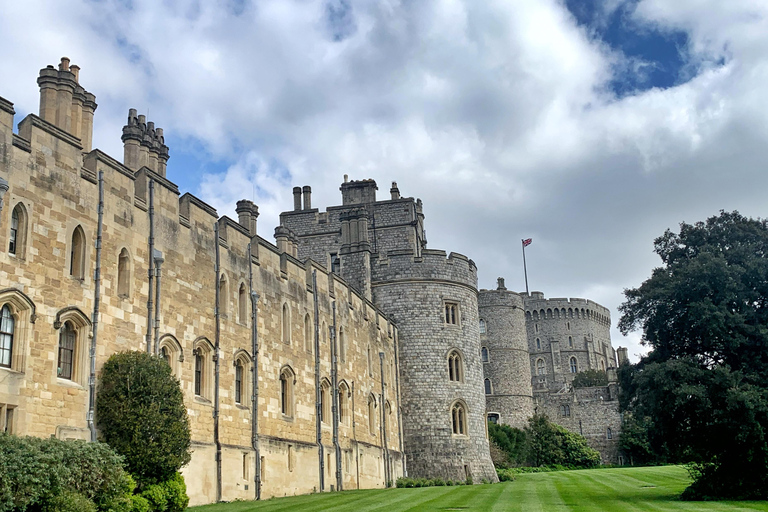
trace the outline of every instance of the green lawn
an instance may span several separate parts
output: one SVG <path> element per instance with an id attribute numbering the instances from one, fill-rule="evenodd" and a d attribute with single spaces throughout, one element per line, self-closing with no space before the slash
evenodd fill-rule
<path id="1" fill-rule="evenodd" d="M 412 511 L 444 511 L 448 510 L 548 512 L 573 511 L 718 511 L 722 510 L 745 511 L 768 511 L 768 502 L 681 502 L 678 497 L 689 481 L 687 473 L 682 467 L 664 467 L 597 469 L 520 475 L 516 481 L 500 484 L 451 487 L 350 491 L 274 499 L 261 502 L 242 502 L 195 507 L 188 510 L 196 512 L 263 512 L 288 511 L 293 512 L 327 510 L 357 512 L 378 511 L 389 512 Z"/>

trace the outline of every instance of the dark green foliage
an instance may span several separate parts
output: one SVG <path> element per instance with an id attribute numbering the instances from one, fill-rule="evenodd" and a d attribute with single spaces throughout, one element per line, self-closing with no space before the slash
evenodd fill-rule
<path id="1" fill-rule="evenodd" d="M 692 462 L 691 471 L 694 482 L 685 493 L 686 498 L 740 498 L 763 499 L 768 497 L 768 309 L 768 222 L 743 217 L 737 212 L 722 212 L 703 223 L 681 224 L 679 234 L 668 230 L 653 243 L 662 263 L 639 288 L 626 290 L 619 327 L 625 333 L 640 327 L 650 351 L 639 363 L 620 370 L 622 386 L 621 406 L 636 419 L 629 447 L 640 453 L 645 451 L 658 461 Z"/>
<path id="2" fill-rule="evenodd" d="M 176 473 L 171 479 L 159 484 L 153 484 L 146 487 L 143 491 L 140 496 L 147 500 L 150 512 L 182 512 L 186 509 L 189 499 L 186 493 L 186 486 L 181 473 Z"/>
<path id="3" fill-rule="evenodd" d="M 172 374 L 170 368 L 162 359 L 151 356 L 143 352 L 124 352 L 112 355 L 103 367 L 97 395 L 97 420 L 103 440 L 125 457 L 127 469 L 136 479 L 141 490 L 149 485 L 167 481 L 173 478 L 175 473 L 190 460 L 190 427 L 179 382 Z"/>
<path id="4" fill-rule="evenodd" d="M 626 414 L 622 426 L 619 442 L 619 449 L 629 460 L 629 465 L 641 465 L 664 462 L 652 451 L 649 440 L 649 426 L 651 422 L 651 418 L 637 418 L 630 414 Z"/>
<path id="5" fill-rule="evenodd" d="M 598 452 L 588 446 L 585 438 L 549 421 L 548 417 L 538 414 L 529 419 L 529 424 L 525 429 L 527 444 L 527 461 L 530 466 L 548 466 L 559 465 L 583 468 L 594 467 L 600 463 L 600 456 Z"/>
<path id="6" fill-rule="evenodd" d="M 414 488 L 438 486 L 471 485 L 473 480 L 469 479 L 465 481 L 460 481 L 444 480 L 440 478 L 431 479 L 419 478 L 404 478 L 398 478 L 395 485 L 398 488 Z"/>
<path id="7" fill-rule="evenodd" d="M 0 512 L 35 510 L 76 510 L 79 505 L 86 511 L 92 506 L 99 511 L 130 512 L 130 496 L 135 484 L 122 466 L 122 457 L 113 452 L 110 447 L 102 443 L 86 443 L 82 441 L 62 441 L 52 438 L 44 439 L 29 437 L 18 437 L 0 433 Z"/>
<path id="8" fill-rule="evenodd" d="M 504 468 L 521 465 L 525 463 L 526 448 L 526 435 L 524 431 L 507 425 L 488 422 L 489 439 L 496 445 L 503 454 L 503 460 L 493 460 L 497 467 Z"/>
<path id="9" fill-rule="evenodd" d="M 515 481 L 517 473 L 512 470 L 508 468 L 497 468 L 496 470 L 498 478 L 500 482 Z"/>
<path id="10" fill-rule="evenodd" d="M 585 371 L 580 372 L 575 375 L 572 384 L 574 388 L 578 388 L 602 386 L 608 386 L 608 381 L 607 374 L 604 370 L 590 369 Z"/>

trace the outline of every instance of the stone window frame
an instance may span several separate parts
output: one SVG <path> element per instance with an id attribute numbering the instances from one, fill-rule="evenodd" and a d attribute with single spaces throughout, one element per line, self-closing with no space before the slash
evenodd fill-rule
<path id="1" fill-rule="evenodd" d="M 11 211 L 11 221 L 9 222 L 8 241 L 8 254 L 19 259 L 24 260 L 26 256 L 27 241 L 29 230 L 29 216 L 27 206 L 22 201 L 18 201 Z M 17 220 L 17 227 L 13 229 L 13 217 L 15 213 Z"/>
<path id="2" fill-rule="evenodd" d="M 237 349 L 233 356 L 233 385 L 232 392 L 233 402 L 237 407 L 250 410 L 252 403 L 251 397 L 252 391 L 252 379 L 248 377 L 252 374 L 253 358 L 245 349 Z M 241 368 L 241 377 L 240 402 L 237 401 L 237 368 L 239 364 Z"/>
<path id="3" fill-rule="evenodd" d="M 469 437 L 468 428 L 468 408 L 463 399 L 457 399 L 450 405 L 449 412 L 452 435 L 455 438 L 465 438 Z"/>
<path id="4" fill-rule="evenodd" d="M 57 354 L 56 358 L 57 364 L 53 367 L 56 383 L 83 387 L 87 385 L 90 374 L 88 370 L 88 356 L 92 335 L 91 322 L 87 315 L 74 305 L 59 310 L 56 314 L 53 327 L 57 332 Z M 59 376 L 59 349 L 61 332 L 68 324 L 71 326 L 75 334 L 74 345 L 72 360 L 71 378 L 63 378 Z"/>
<path id="5" fill-rule="evenodd" d="M 32 300 L 25 294 L 21 291 L 14 288 L 7 288 L 0 291 L 0 308 L 7 305 L 14 320 L 12 345 L 11 349 L 10 366 L 0 366 L 0 371 L 6 371 L 24 373 L 26 365 L 27 346 L 32 332 L 32 326 L 36 320 L 36 306 Z"/>
<path id="6" fill-rule="evenodd" d="M 571 349 L 573 346 L 573 338 L 572 336 L 568 336 L 568 345 Z"/>
<path id="7" fill-rule="evenodd" d="M 378 405 L 375 394 L 372 391 L 368 396 L 367 400 L 368 414 L 368 423 L 369 435 L 376 437 L 376 409 Z"/>
<path id="8" fill-rule="evenodd" d="M 606 439 L 608 440 L 612 440 L 613 438 L 613 433 L 611 427 L 607 427 L 606 432 Z"/>
<path id="9" fill-rule="evenodd" d="M 540 338 L 537 337 L 535 341 L 536 341 L 536 350 L 541 350 L 541 342 Z"/>
<path id="10" fill-rule="evenodd" d="M 293 420 L 295 413 L 295 395 L 296 373 L 290 365 L 285 365 L 280 369 L 278 381 L 280 387 L 278 391 L 278 399 L 280 412 L 284 420 Z"/>
<path id="11" fill-rule="evenodd" d="M 448 369 L 449 382 L 464 383 L 464 378 L 465 374 L 464 369 L 464 356 L 458 348 L 452 347 L 446 355 L 446 361 Z"/>
<path id="12" fill-rule="evenodd" d="M 486 377 L 484 380 L 484 393 L 486 396 L 491 395 L 493 395 L 493 385 L 490 379 Z"/>
<path id="13" fill-rule="evenodd" d="M 119 250 L 117 258 L 117 272 L 115 282 L 115 287 L 116 295 L 122 299 L 128 299 L 132 296 L 133 286 L 133 259 L 129 249 L 124 246 Z"/>
<path id="14" fill-rule="evenodd" d="M 443 322 L 445 326 L 457 327 L 461 327 L 461 311 L 460 302 L 457 300 L 446 299 L 442 301 L 443 309 L 442 307 L 443 315 Z"/>
<path id="15" fill-rule="evenodd" d="M 488 412 L 486 416 L 487 420 L 487 422 L 491 423 L 500 424 L 501 420 L 501 414 L 498 412 Z M 493 420 L 492 417 L 495 417 L 496 421 Z"/>
<path id="16" fill-rule="evenodd" d="M 8 434 L 16 434 L 15 424 L 17 415 L 15 413 L 18 406 L 13 404 L 0 403 L 0 432 L 4 432 Z"/>
<path id="17" fill-rule="evenodd" d="M 339 424 L 346 426 L 351 426 L 351 410 L 350 405 L 351 393 L 349 384 L 347 384 L 346 380 L 342 380 L 338 385 L 339 407 Z"/>
<path id="18" fill-rule="evenodd" d="M 314 347 L 313 349 L 314 342 L 312 334 L 312 317 L 307 311 L 304 316 L 304 350 L 309 354 L 314 354 Z"/>
<path id="19" fill-rule="evenodd" d="M 330 381 L 324 377 L 320 383 L 320 394 L 319 392 L 320 400 L 320 418 L 321 424 L 328 425 L 332 424 L 332 397 Z"/>
<path id="20" fill-rule="evenodd" d="M 16 323 L 15 318 L 9 305 L 5 304 L 0 307 L 0 367 L 10 368 L 13 362 L 15 325 Z"/>
<path id="21" fill-rule="evenodd" d="M 566 404 L 561 404 L 560 407 L 560 416 L 563 417 L 569 417 L 571 416 L 570 405 Z"/>
<path id="22" fill-rule="evenodd" d="M 182 347 L 179 341 L 171 334 L 166 333 L 160 337 L 158 344 L 158 353 L 169 365 L 173 374 L 177 379 L 181 379 L 181 365 L 184 361 L 184 356 Z M 164 352 L 167 357 L 162 357 Z"/>
<path id="23" fill-rule="evenodd" d="M 195 400 L 205 403 L 210 403 L 213 395 L 213 376 L 215 349 L 212 343 L 206 337 L 199 337 L 193 344 L 193 370 L 192 389 Z M 198 378 L 198 369 L 197 369 L 198 357 L 201 364 Z"/>
<path id="24" fill-rule="evenodd" d="M 482 319 L 479 319 L 479 330 L 480 334 L 487 334 L 487 325 L 484 319 L 480 318 Z"/>
<path id="25" fill-rule="evenodd" d="M 578 362 L 576 358 L 577 357 L 572 356 L 569 360 L 569 364 L 570 374 L 574 374 L 578 373 Z"/>
<path id="26" fill-rule="evenodd" d="M 249 296 L 249 291 L 244 280 L 240 280 L 238 289 L 237 310 L 237 322 L 243 326 L 248 326 L 249 320 L 249 310 L 248 306 Z"/>
<path id="27" fill-rule="evenodd" d="M 482 346 L 481 349 L 481 362 L 484 363 L 489 363 L 490 361 L 489 350 L 486 346 Z"/>
<path id="28" fill-rule="evenodd" d="M 68 249 L 66 252 L 66 262 L 68 270 L 67 275 L 73 279 L 81 282 L 85 281 L 88 274 L 85 269 L 89 267 L 88 256 L 88 249 L 89 245 L 87 236 L 84 229 L 81 224 L 77 224 L 69 234 Z"/>
<path id="29" fill-rule="evenodd" d="M 229 280 L 224 272 L 221 272 L 219 278 L 218 286 L 219 290 L 219 313 L 221 318 L 226 319 L 228 318 L 229 310 Z"/>
<path id="30" fill-rule="evenodd" d="M 281 342 L 291 347 L 291 310 L 290 306 L 286 300 L 282 305 L 281 312 Z"/>
<path id="31" fill-rule="evenodd" d="M 536 375 L 539 376 L 543 376 L 547 375 L 546 362 L 543 358 L 537 358 L 536 361 Z"/>

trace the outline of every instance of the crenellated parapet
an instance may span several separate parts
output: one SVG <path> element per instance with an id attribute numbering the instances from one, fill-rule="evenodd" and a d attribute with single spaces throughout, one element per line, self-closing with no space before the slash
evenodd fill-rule
<path id="1" fill-rule="evenodd" d="M 588 319 L 598 324 L 610 328 L 611 322 L 610 310 L 603 306 L 588 299 L 578 298 L 545 298 L 542 292 L 530 292 L 528 297 L 524 297 L 526 316 L 532 319 L 563 319 L 567 318 Z"/>
<path id="2" fill-rule="evenodd" d="M 477 290 L 477 267 L 474 261 L 461 254 L 453 252 L 449 254 L 442 250 L 422 249 L 419 254 L 412 250 L 404 250 L 392 251 L 381 257 L 372 259 L 372 279 L 374 287 L 380 285 L 401 281 L 427 281 L 442 282 L 446 284 L 459 284 Z"/>

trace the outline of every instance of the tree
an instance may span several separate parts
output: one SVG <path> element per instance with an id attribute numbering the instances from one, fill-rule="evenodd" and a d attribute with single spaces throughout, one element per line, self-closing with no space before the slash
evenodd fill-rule
<path id="1" fill-rule="evenodd" d="M 552 423 L 546 416 L 537 414 L 529 419 L 529 424 L 525 429 L 527 444 L 527 454 L 528 464 L 532 466 L 551 466 L 558 465 L 576 467 L 594 467 L 600 463 L 600 456 L 597 451 L 588 446 L 586 439 L 582 436 L 569 431 L 562 426 Z"/>
<path id="2" fill-rule="evenodd" d="M 668 230 L 654 242 L 654 249 L 663 262 L 639 288 L 625 290 L 626 301 L 620 306 L 621 317 L 618 328 L 625 334 L 640 327 L 650 351 L 639 363 L 620 369 L 622 388 L 621 407 L 639 421 L 636 425 L 647 430 L 643 437 L 656 457 L 663 460 L 694 463 L 692 474 L 694 481 L 683 496 L 690 498 L 768 498 L 768 283 L 768 224 L 765 220 L 745 218 L 737 212 L 722 212 L 718 215 L 693 225 L 682 223 L 678 234 Z"/>
<path id="3" fill-rule="evenodd" d="M 165 361 L 142 352 L 125 352 L 112 355 L 102 369 L 98 390 L 96 408 L 98 426 L 103 440 L 125 457 L 127 469 L 136 479 L 140 490 L 146 486 L 171 480 L 180 468 L 190 461 L 190 427 L 180 385 Z"/>
<path id="4" fill-rule="evenodd" d="M 585 371 L 580 372 L 575 375 L 572 384 L 574 388 L 579 388 L 601 386 L 608 386 L 608 381 L 607 374 L 604 370 L 590 369 Z"/>
<path id="5" fill-rule="evenodd" d="M 525 462 L 526 442 L 526 433 L 521 429 L 512 427 L 508 425 L 489 422 L 488 427 L 489 437 L 493 447 L 491 452 L 494 463 L 497 467 L 504 468 L 521 465 Z"/>

